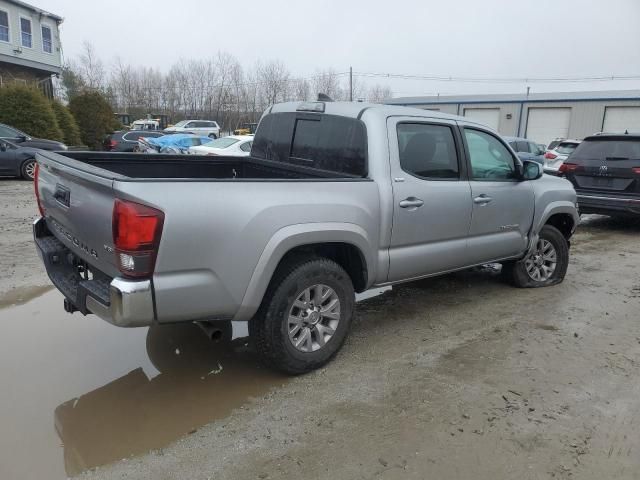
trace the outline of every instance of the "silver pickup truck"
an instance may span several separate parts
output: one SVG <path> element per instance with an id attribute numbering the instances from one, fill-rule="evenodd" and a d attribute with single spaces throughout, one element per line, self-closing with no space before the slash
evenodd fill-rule
<path id="1" fill-rule="evenodd" d="M 579 222 L 574 189 L 567 180 L 545 175 L 537 162 L 521 162 L 511 148 L 492 130 L 463 118 L 420 109 L 356 103 L 309 102 L 277 104 L 265 112 L 257 131 L 250 157 L 145 155 L 83 152 L 39 153 L 35 184 L 41 216 L 34 224 L 35 241 L 52 282 L 64 295 L 67 312 L 93 313 L 114 324 L 125 327 L 192 321 L 249 321 L 250 335 L 260 357 L 270 366 L 295 375 L 318 367 L 330 360 L 342 346 L 354 314 L 354 292 L 428 277 L 492 262 L 502 262 L 504 275 L 519 287 L 549 286 L 561 282 L 567 272 L 569 240 Z"/>

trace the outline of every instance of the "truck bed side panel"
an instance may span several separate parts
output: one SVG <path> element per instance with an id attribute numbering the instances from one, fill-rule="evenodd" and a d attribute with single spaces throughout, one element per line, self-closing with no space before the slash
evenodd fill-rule
<path id="1" fill-rule="evenodd" d="M 260 257 L 272 237 L 280 230 L 293 224 L 346 223 L 358 225 L 366 234 L 369 275 L 376 275 L 379 232 L 379 202 L 377 185 L 370 180 L 355 181 L 233 182 L 151 183 L 115 182 L 114 187 L 118 196 L 135 201 L 139 199 L 165 212 L 165 222 L 153 280 L 158 320 L 166 322 L 205 318 L 231 318 L 239 308 Z"/>

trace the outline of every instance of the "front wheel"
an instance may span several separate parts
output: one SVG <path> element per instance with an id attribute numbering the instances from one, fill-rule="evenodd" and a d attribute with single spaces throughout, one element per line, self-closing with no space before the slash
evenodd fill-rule
<path id="1" fill-rule="evenodd" d="M 21 175 L 23 179 L 33 181 L 35 177 L 36 162 L 35 159 L 29 159 L 24 161 L 21 167 Z"/>
<path id="2" fill-rule="evenodd" d="M 545 225 L 541 230 L 535 246 L 532 252 L 522 260 L 503 264 L 503 275 L 513 284 L 518 287 L 528 288 L 543 287 L 555 285 L 563 281 L 568 267 L 569 257 L 569 250 L 567 240 L 558 229 L 550 225 Z"/>
<path id="3" fill-rule="evenodd" d="M 259 311 L 249 323 L 249 333 L 261 360 L 269 366 L 288 374 L 300 374 L 319 368 L 331 360 L 339 350 L 347 336 L 354 312 L 355 296 L 351 279 L 341 266 L 331 260 L 322 258 L 290 261 L 278 270 L 266 293 Z"/>

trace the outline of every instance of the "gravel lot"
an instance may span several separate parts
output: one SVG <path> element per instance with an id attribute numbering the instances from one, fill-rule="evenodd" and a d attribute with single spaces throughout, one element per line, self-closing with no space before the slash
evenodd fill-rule
<path id="1" fill-rule="evenodd" d="M 69 445 L 57 443 L 53 425 L 61 426 L 57 404 L 79 396 L 78 406 L 129 370 L 104 374 L 110 362 L 122 364 L 127 344 L 142 333 L 108 327 L 93 317 L 62 316 L 58 297 L 47 311 L 50 293 L 21 307 L 10 307 L 40 294 L 47 281 L 30 242 L 30 222 L 35 212 L 31 183 L 0 180 L 2 266 L 0 297 L 9 326 L 17 317 L 31 315 L 41 337 L 50 340 L 52 352 L 71 351 L 65 342 L 80 341 L 95 342 L 95 349 L 76 349 L 73 357 L 60 355 L 60 370 L 55 370 L 57 358 L 38 359 L 39 350 L 0 356 L 2 386 L 28 398 L 2 406 L 3 415 L 35 417 L 29 408 L 42 410 L 42 443 L 3 427 L 0 446 L 25 442 L 30 456 L 0 457 L 0 478 L 44 478 L 42 471 L 57 472 L 46 478 L 63 478 L 63 456 L 67 476 L 94 466 L 82 475 L 92 479 L 327 479 L 346 478 L 369 479 L 465 479 L 538 478 L 640 479 L 640 308 L 640 223 L 593 216 L 586 219 L 573 240 L 570 266 L 565 283 L 548 289 L 520 290 L 501 283 L 494 271 L 482 269 L 404 285 L 360 303 L 351 335 L 338 359 L 321 371 L 288 380 L 254 366 L 251 352 L 215 361 L 217 374 L 186 381 L 188 373 L 171 373 L 156 362 L 153 383 L 165 382 L 163 389 L 143 397 L 131 395 L 128 408 L 114 409 L 108 417 L 111 426 L 123 417 L 115 433 L 89 415 L 75 427 L 88 450 L 94 441 L 97 451 L 125 445 L 133 438 L 154 438 L 142 456 L 115 455 L 94 460 L 72 456 Z M 18 386 L 22 365 L 44 365 L 37 385 Z M 95 364 L 103 370 L 89 382 L 64 389 Z M 64 391 L 48 406 L 31 398 L 55 390 L 48 382 Z M 115 398 L 129 395 L 127 388 L 93 403 L 106 412 Z M 64 335 L 49 335 L 46 330 L 82 321 L 88 327 L 66 330 Z M 91 329 L 100 329 L 103 346 Z M 132 445 L 131 453 L 143 451 Z"/>

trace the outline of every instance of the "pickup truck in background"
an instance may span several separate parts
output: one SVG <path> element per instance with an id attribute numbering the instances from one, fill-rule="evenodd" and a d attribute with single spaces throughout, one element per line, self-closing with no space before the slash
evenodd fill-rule
<path id="1" fill-rule="evenodd" d="M 502 262 L 504 275 L 519 287 L 544 287 L 562 282 L 569 262 L 569 240 L 579 222 L 574 188 L 566 179 L 543 175 L 541 164 L 519 160 L 514 151 L 492 130 L 461 117 L 405 107 L 331 102 L 300 102 L 274 105 L 262 116 L 249 157 L 148 155 L 83 152 L 39 153 L 35 187 L 41 216 L 34 224 L 34 238 L 51 280 L 64 295 L 66 311 L 95 314 L 118 326 L 130 327 L 196 321 L 249 321 L 250 336 L 262 361 L 292 375 L 323 366 L 338 352 L 347 335 L 355 310 L 355 292 L 446 273 L 492 262 Z"/>

